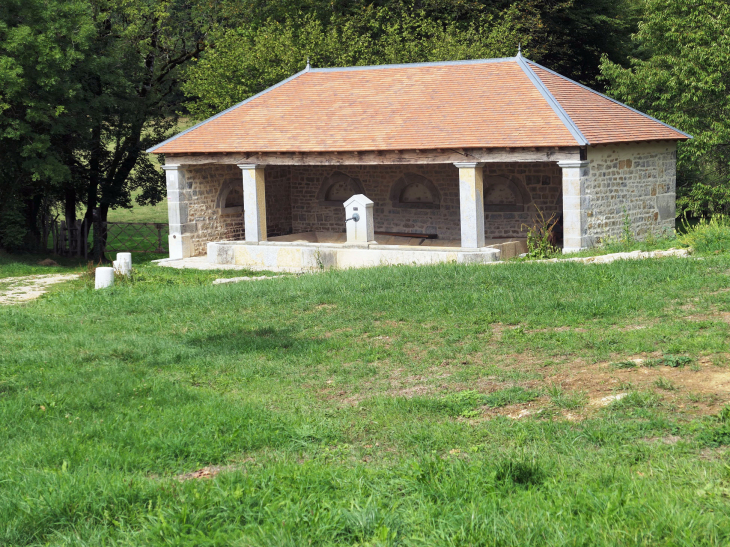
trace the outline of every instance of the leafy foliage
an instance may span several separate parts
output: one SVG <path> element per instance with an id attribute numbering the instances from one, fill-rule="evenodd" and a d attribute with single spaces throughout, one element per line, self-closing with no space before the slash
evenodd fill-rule
<path id="1" fill-rule="evenodd" d="M 216 18 L 207 1 L 174 0 L 168 3 L 118 0 L 27 1 L 9 0 L 0 9 L 0 146 L 9 153 L 0 170 L 0 217 L 7 208 L 24 215 L 23 229 L 37 238 L 40 217 L 49 214 L 52 205 L 59 202 L 67 222 L 75 222 L 78 207 L 85 207 L 85 221 L 90 221 L 92 210 L 98 207 L 103 221 L 111 207 L 131 207 L 131 191 L 138 190 L 137 203 L 154 203 L 161 200 L 165 179 L 143 150 L 162 139 L 176 124 L 175 110 L 180 101 L 178 86 L 181 68 L 207 47 L 207 35 Z M 0 244 L 7 247 L 18 243 L 18 234 L 2 233 Z"/>
<path id="2" fill-rule="evenodd" d="M 718 212 L 730 213 L 730 104 L 730 37 L 726 31 L 730 26 L 730 4 L 723 0 L 647 0 L 643 20 L 634 39 L 642 54 L 631 59 L 629 69 L 604 57 L 601 68 L 609 83 L 608 92 L 613 96 L 641 110 L 649 113 L 693 135 L 694 139 L 678 146 L 678 211 L 697 216 L 702 216 Z"/>
<path id="3" fill-rule="evenodd" d="M 536 205 L 537 212 L 533 226 L 527 226 L 523 224 L 522 229 L 527 228 L 527 237 L 528 257 L 535 259 L 544 259 L 549 258 L 558 253 L 558 248 L 553 244 L 554 238 L 554 230 L 559 221 L 556 214 L 553 213 L 548 219 L 542 211 Z"/>
<path id="4" fill-rule="evenodd" d="M 692 226 L 685 222 L 684 229 L 685 233 L 678 237 L 683 244 L 690 246 L 696 252 L 701 254 L 726 252 L 730 252 L 730 217 L 722 215 L 715 215 L 710 220 L 702 219 L 697 223 Z"/>
<path id="5" fill-rule="evenodd" d="M 454 23 L 443 24 L 429 18 L 422 12 L 411 14 L 396 13 L 386 8 L 369 8 L 351 17 L 333 16 L 326 24 L 311 14 L 299 19 L 288 18 L 282 22 L 268 20 L 259 28 L 244 27 L 228 31 L 215 48 L 189 69 L 183 89 L 189 96 L 197 98 L 188 107 L 196 117 L 209 116 L 271 86 L 304 68 L 308 58 L 315 67 L 346 66 L 477 58 L 514 55 L 519 41 L 516 9 L 509 10 L 498 18 L 485 16 L 467 25 Z"/>

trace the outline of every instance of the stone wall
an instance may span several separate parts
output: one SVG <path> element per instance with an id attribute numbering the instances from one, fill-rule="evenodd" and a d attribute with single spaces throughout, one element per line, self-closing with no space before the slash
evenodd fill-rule
<path id="1" fill-rule="evenodd" d="M 522 201 L 522 211 L 488 211 L 489 204 L 485 202 L 485 233 L 487 238 L 526 237 L 526 226 L 533 226 L 538 207 L 548 221 L 553 213 L 556 217 L 562 213 L 562 172 L 556 163 L 486 163 L 484 167 L 484 192 L 487 197 L 489 190 L 489 182 L 497 177 L 511 179 L 517 184 L 523 184 L 522 189 L 528 195 Z"/>
<path id="2" fill-rule="evenodd" d="M 366 196 L 375 202 L 374 211 L 375 231 L 422 233 L 437 233 L 440 239 L 460 239 L 460 223 L 458 170 L 453 164 L 434 164 L 430 165 L 395 165 L 295 166 L 291 168 L 291 182 L 292 229 L 294 233 L 310 231 L 345 232 L 345 209 L 340 205 L 326 205 L 316 198 L 323 183 L 337 171 L 359 180 Z M 493 176 L 507 177 L 521 185 L 529 197 L 521 204 L 521 211 L 485 211 L 485 230 L 487 239 L 521 236 L 525 235 L 523 225 L 532 223 L 536 204 L 549 216 L 554 212 L 558 213 L 563 208 L 560 200 L 561 172 L 555 163 L 504 164 L 497 163 L 484 166 L 485 186 Z M 391 200 L 391 187 L 402 177 L 408 173 L 420 175 L 430 180 L 440 193 L 439 208 L 396 207 Z"/>
<path id="3" fill-rule="evenodd" d="M 267 231 L 269 236 L 311 231 L 345 232 L 345 215 L 343 206 L 325 203 L 320 196 L 323 183 L 337 171 L 358 180 L 366 196 L 375 201 L 374 216 L 376 231 L 422 233 L 437 233 L 440 239 L 460 240 L 458 169 L 452 164 L 427 165 L 266 166 Z M 583 212 L 584 235 L 589 242 L 596 243 L 607 237 L 621 238 L 627 214 L 633 234 L 638 238 L 672 232 L 674 227 L 676 172 L 676 143 L 645 143 L 589 147 L 587 154 L 589 163 L 588 174 L 582 181 L 585 198 Z M 484 167 L 485 197 L 485 230 L 487 239 L 525 236 L 525 225 L 533 225 L 537 205 L 547 218 L 562 211 L 562 173 L 556 163 L 487 163 Z M 195 226 L 192 236 L 193 253 L 197 256 L 206 253 L 206 244 L 211 241 L 242 240 L 245 236 L 242 210 L 224 214 L 219 203 L 222 191 L 228 185 L 242 185 L 242 175 L 237 165 L 212 165 L 185 166 L 185 178 L 190 197 L 187 203 L 187 221 Z M 418 205 L 393 205 L 391 192 L 395 184 L 416 175 L 427 178 L 441 195 L 438 207 L 422 208 Z M 495 192 L 490 191 L 498 179 L 502 181 L 502 188 Z"/>
<path id="4" fill-rule="evenodd" d="M 267 232 L 268 237 L 291 234 L 292 232 L 292 212 L 291 193 L 290 189 L 291 185 L 291 169 L 287 166 L 267 166 L 265 169 L 265 186 L 266 208 Z"/>
<path id="5" fill-rule="evenodd" d="M 243 210 L 224 214 L 221 209 L 223 204 L 219 203 L 222 190 L 229 185 L 243 186 L 241 170 L 235 165 L 212 164 L 185 167 L 185 179 L 189 185 L 191 198 L 188 204 L 188 219 L 197 226 L 192 234 L 193 256 L 205 255 L 207 243 L 212 241 L 243 240 L 245 235 Z M 290 171 L 288 167 L 268 166 L 265 171 L 266 183 L 267 230 L 269 236 L 281 235 L 291 233 L 292 223 L 290 194 L 289 189 Z"/>
<path id="6" fill-rule="evenodd" d="M 191 199 L 188 204 L 188 221 L 196 223 L 196 231 L 192 233 L 193 256 L 205 255 L 207 242 L 221 240 L 234 240 L 243 239 L 244 232 L 242 212 L 227 214 L 222 214 L 220 208 L 216 206 L 216 202 L 223 186 L 227 184 L 242 184 L 241 170 L 235 165 L 216 165 L 185 166 L 185 177 L 191 189 Z"/>
<path id="7" fill-rule="evenodd" d="M 593 146 L 588 148 L 589 174 L 585 181 L 585 230 L 589 240 L 595 245 L 607 237 L 621 238 L 627 214 L 634 237 L 642 239 L 651 233 L 656 236 L 673 233 L 675 226 L 676 159 L 676 142 L 663 143 L 643 143 Z"/>

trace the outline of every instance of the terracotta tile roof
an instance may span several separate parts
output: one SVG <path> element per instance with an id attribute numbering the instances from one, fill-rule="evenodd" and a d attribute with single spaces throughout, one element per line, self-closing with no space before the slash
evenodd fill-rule
<path id="1" fill-rule="evenodd" d="M 685 140 L 690 136 L 659 121 L 605 96 L 532 62 L 526 61 L 529 66 L 574 123 L 590 144 L 598 144 L 658 140 Z"/>
<path id="2" fill-rule="evenodd" d="M 156 153 L 290 152 L 356 151 L 457 148 L 550 147 L 645 140 L 684 140 L 687 135 L 519 57 L 514 58 L 454 62 L 306 70 L 172 138 L 149 150 Z"/>

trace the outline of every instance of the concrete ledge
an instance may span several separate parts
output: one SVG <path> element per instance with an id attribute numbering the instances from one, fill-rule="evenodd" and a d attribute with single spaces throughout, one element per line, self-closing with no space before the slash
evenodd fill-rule
<path id="1" fill-rule="evenodd" d="M 221 265 L 244 267 L 254 270 L 263 270 L 279 272 L 299 272 L 338 268 L 343 269 L 380 266 L 385 265 L 423 265 L 450 262 L 469 264 L 480 264 L 496 262 L 500 259 L 500 250 L 488 247 L 473 250 L 445 247 L 421 247 L 367 244 L 357 247 L 338 244 L 296 242 L 271 242 L 267 241 L 252 244 L 242 241 L 208 243 L 207 261 L 210 266 Z"/>

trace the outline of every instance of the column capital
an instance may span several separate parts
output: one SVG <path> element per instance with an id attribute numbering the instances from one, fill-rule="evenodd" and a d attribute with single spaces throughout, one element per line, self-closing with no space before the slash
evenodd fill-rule
<path id="1" fill-rule="evenodd" d="M 564 168 L 562 169 L 569 168 L 583 168 L 589 166 L 589 161 L 585 160 L 562 160 L 557 162 L 559 167 Z"/>
<path id="2" fill-rule="evenodd" d="M 460 169 L 463 168 L 472 168 L 481 167 L 485 164 L 482 162 L 454 162 L 454 164 L 453 165 Z"/>
<path id="3" fill-rule="evenodd" d="M 163 171 L 164 170 L 169 171 L 177 170 L 183 167 L 181 164 L 166 164 L 162 166 Z"/>
<path id="4" fill-rule="evenodd" d="M 263 165 L 259 164 L 237 164 L 238 167 L 242 170 L 247 170 L 265 167 Z"/>

